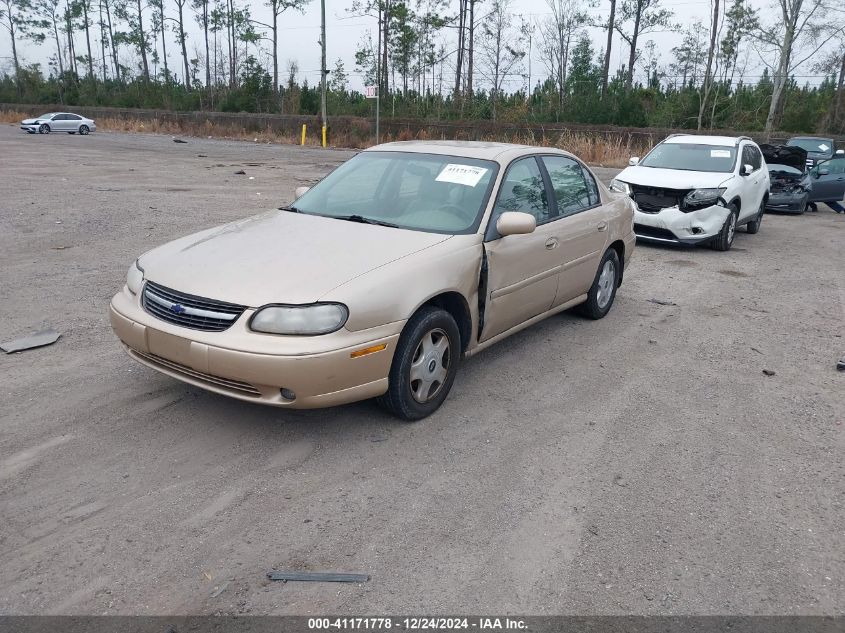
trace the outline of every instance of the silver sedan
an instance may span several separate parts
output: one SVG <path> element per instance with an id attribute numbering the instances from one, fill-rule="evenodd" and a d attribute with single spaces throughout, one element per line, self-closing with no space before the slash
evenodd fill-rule
<path id="1" fill-rule="evenodd" d="M 36 133 L 47 134 L 51 132 L 66 132 L 70 134 L 75 134 L 86 135 L 96 130 L 96 126 L 94 121 L 76 114 L 70 113 L 48 113 L 35 118 L 23 120 L 21 123 L 21 129 L 32 134 Z"/>

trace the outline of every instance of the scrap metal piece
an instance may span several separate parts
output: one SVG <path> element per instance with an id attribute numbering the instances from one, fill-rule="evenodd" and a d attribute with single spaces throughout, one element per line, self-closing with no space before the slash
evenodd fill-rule
<path id="1" fill-rule="evenodd" d="M 844 356 L 838 361 L 837 365 L 837 369 L 840 371 L 845 371 L 845 356 Z"/>
<path id="2" fill-rule="evenodd" d="M 366 582 L 370 580 L 370 576 L 366 574 L 345 573 L 323 572 L 308 572 L 286 571 L 271 571 L 267 575 L 270 580 L 293 581 L 332 582 Z"/>
<path id="3" fill-rule="evenodd" d="M 0 344 L 0 349 L 7 353 L 12 353 L 45 346 L 54 343 L 60 338 L 61 334 L 50 328 L 33 333 L 29 336 Z"/>

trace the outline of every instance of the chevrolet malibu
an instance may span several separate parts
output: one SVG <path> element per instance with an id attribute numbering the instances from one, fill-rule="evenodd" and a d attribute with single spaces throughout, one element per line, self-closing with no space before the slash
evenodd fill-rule
<path id="1" fill-rule="evenodd" d="M 580 160 L 561 150 L 492 143 L 448 142 L 403 142 L 380 145 L 358 154 L 299 196 L 291 206 L 184 237 L 143 254 L 129 269 L 125 287 L 113 297 L 110 308 L 111 325 L 132 358 L 175 379 L 243 400 L 291 408 L 315 408 L 374 398 L 399 418 L 415 421 L 434 412 L 446 398 L 456 377 L 459 361 L 551 315 L 576 306 L 589 318 L 600 319 L 610 310 L 635 244 L 632 200 L 605 188 Z"/>

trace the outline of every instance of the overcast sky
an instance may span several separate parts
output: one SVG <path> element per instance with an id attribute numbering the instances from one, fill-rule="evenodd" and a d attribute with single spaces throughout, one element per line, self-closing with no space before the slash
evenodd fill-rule
<path id="1" fill-rule="evenodd" d="M 319 80 L 320 50 L 318 43 L 320 24 L 320 0 L 312 0 L 304 14 L 289 11 L 282 15 L 279 54 L 281 76 L 287 60 L 295 58 L 301 70 L 299 78 L 307 78 L 311 85 Z M 376 19 L 350 15 L 347 10 L 352 4 L 352 0 L 327 0 L 327 19 L 328 67 L 333 69 L 336 58 L 342 59 L 350 79 L 350 88 L 362 89 L 363 79 L 355 69 L 354 54 L 360 40 L 368 29 L 376 34 Z M 712 0 L 666 0 L 660 4 L 675 11 L 675 21 L 685 27 L 699 19 L 707 29 Z M 547 0 L 513 0 L 513 12 L 536 24 L 550 16 Z M 29 42 L 19 43 L 18 50 L 24 62 L 40 62 L 45 69 L 48 56 L 54 52 L 54 46 L 49 39 L 45 44 L 37 46 Z M 653 33 L 646 36 L 646 41 L 653 40 L 661 54 L 661 64 L 666 65 L 671 62 L 671 49 L 681 41 L 682 35 L 678 33 Z M 531 58 L 532 83 L 546 75 L 546 71 L 538 54 L 536 40 L 539 34 L 535 28 L 534 43 Z M 0 29 L 0 63 L 7 72 L 11 69 L 11 50 L 7 32 Z M 611 67 L 615 68 L 627 61 L 628 49 L 616 35 Z M 179 50 L 173 35 L 168 43 L 168 56 L 170 69 L 178 73 L 180 68 Z M 269 22 L 269 11 L 260 0 L 249 0 L 253 17 L 261 22 Z M 191 17 L 188 44 L 189 56 L 193 56 L 193 47 L 201 45 L 201 32 Z M 756 55 L 750 55 L 747 78 L 753 82 L 763 69 Z M 769 23 L 773 14 L 766 0 L 752 0 L 752 5 L 761 9 L 761 19 Z M 603 50 L 605 34 L 596 29 L 588 29 L 596 51 Z M 590 11 L 597 16 L 605 14 L 608 4 L 606 0 L 599 0 L 599 5 Z M 505 88 L 512 91 L 525 81 L 515 76 Z M 84 49 L 83 37 L 77 36 L 77 52 Z M 448 37 L 454 37 L 454 29 L 447 29 Z M 804 69 L 800 75 L 811 75 L 809 69 Z M 166 0 L 166 4 L 173 10 L 173 2 Z M 482 12 L 485 2 L 479 5 Z M 99 48 L 93 40 L 92 47 Z"/>

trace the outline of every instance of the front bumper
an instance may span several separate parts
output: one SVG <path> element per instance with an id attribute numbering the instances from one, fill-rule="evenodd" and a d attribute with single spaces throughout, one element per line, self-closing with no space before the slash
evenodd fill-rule
<path id="1" fill-rule="evenodd" d="M 393 355 L 404 321 L 355 332 L 343 329 L 332 334 L 312 337 L 267 335 L 250 331 L 246 325 L 254 310 L 248 309 L 228 330 L 221 332 L 196 331 L 164 322 L 152 316 L 141 307 L 139 299 L 125 288 L 112 299 L 109 312 L 112 327 L 130 355 L 139 362 L 176 379 L 214 392 L 247 401 L 289 408 L 313 408 L 333 406 L 375 397 L 386 392 Z M 387 345 L 384 350 L 354 358 L 350 356 L 352 352 L 380 344 Z M 295 399 L 289 400 L 280 395 L 282 387 L 295 393 Z"/>
<path id="2" fill-rule="evenodd" d="M 696 244 L 713 238 L 719 233 L 729 214 L 729 208 L 719 205 L 715 205 L 701 209 L 683 213 L 677 206 L 665 208 L 656 213 L 644 213 L 637 208 L 634 219 L 634 230 L 638 239 L 657 242 L 683 244 Z"/>
<path id="3" fill-rule="evenodd" d="M 809 193 L 805 192 L 801 194 L 791 194 L 770 192 L 770 195 L 766 205 L 766 211 L 773 211 L 792 212 L 796 213 L 801 212 L 806 206 L 809 197 Z"/>
<path id="4" fill-rule="evenodd" d="M 21 124 L 20 127 L 23 130 L 31 133 L 32 132 L 37 132 L 39 127 L 38 125 L 30 124 L 26 124 L 28 125 Z"/>

